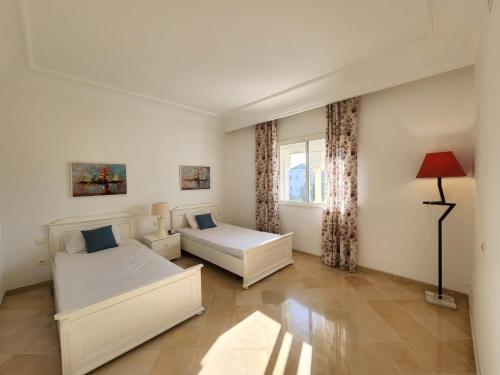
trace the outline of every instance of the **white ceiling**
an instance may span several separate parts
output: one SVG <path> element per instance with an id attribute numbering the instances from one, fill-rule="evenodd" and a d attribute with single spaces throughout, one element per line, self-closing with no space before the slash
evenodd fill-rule
<path id="1" fill-rule="evenodd" d="M 348 72 L 371 69 L 387 86 L 470 63 L 474 56 L 478 25 L 480 0 L 290 0 L 286 1 L 270 0 L 235 1 L 231 0 L 151 0 L 147 1 L 127 0 L 25 0 L 24 15 L 32 67 L 132 93 L 222 116 L 230 130 L 277 113 L 290 113 L 344 95 L 366 92 L 379 87 L 368 77 L 368 83 L 358 82 Z M 409 73 L 393 71 L 401 68 L 403 63 Z M 397 76 L 397 82 L 390 83 L 390 76 Z"/>

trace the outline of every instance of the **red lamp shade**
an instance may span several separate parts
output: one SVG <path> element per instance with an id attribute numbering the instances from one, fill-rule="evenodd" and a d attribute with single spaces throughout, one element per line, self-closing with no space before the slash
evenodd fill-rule
<path id="1" fill-rule="evenodd" d="M 448 177 L 457 177 L 466 176 L 466 174 L 451 150 L 446 152 L 428 153 L 425 157 L 416 178 L 425 178 Z"/>

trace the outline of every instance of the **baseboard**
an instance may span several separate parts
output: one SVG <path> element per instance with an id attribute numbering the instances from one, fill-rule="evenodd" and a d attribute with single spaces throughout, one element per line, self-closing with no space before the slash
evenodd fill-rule
<path id="1" fill-rule="evenodd" d="M 317 257 L 321 257 L 321 255 L 297 249 L 293 249 L 292 248 L 293 252 L 301 253 L 299 254 L 304 255 L 319 258 Z"/>
<path id="2" fill-rule="evenodd" d="M 438 287 L 432 284 L 416 280 L 402 276 L 382 271 L 359 265 L 355 267 L 359 271 L 366 273 L 370 273 L 380 275 L 390 279 L 404 283 L 409 285 L 413 285 L 430 289 Z M 468 293 L 451 289 L 443 288 L 443 292 L 454 295 L 456 297 L 464 298 L 468 299 Z M 301 250 L 293 249 L 294 252 L 298 252 L 302 255 L 318 258 L 321 256 L 303 251 Z"/>
<path id="3" fill-rule="evenodd" d="M 473 303 L 474 305 L 472 290 L 469 295 L 469 317 L 471 328 L 471 332 L 473 347 L 475 362 L 476 369 L 476 373 L 477 375 L 481 375 L 479 356 L 479 354 L 477 345 L 476 334 L 474 317 L 473 312 Z"/>
<path id="4" fill-rule="evenodd" d="M 39 287 L 45 286 L 47 285 L 48 287 L 51 283 L 50 279 L 49 281 L 45 281 L 38 283 L 17 288 L 9 290 L 5 292 L 5 296 L 6 296 L 29 290 L 35 289 Z"/>
<path id="5" fill-rule="evenodd" d="M 390 279 L 404 283 L 410 285 L 414 285 L 419 287 L 426 288 L 430 289 L 437 288 L 437 285 L 421 281 L 416 280 L 406 277 L 389 273 L 387 272 L 378 270 L 363 266 L 358 265 L 356 269 L 362 272 L 376 274 L 384 276 Z M 459 291 L 446 288 L 443 288 L 443 291 L 448 294 L 452 294 L 453 296 L 468 299 L 469 295 L 466 293 Z"/>

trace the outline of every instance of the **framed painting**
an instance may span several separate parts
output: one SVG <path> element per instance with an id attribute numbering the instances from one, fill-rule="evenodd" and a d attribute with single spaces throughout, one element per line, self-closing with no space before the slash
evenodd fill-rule
<path id="1" fill-rule="evenodd" d="M 127 194 L 127 187 L 126 164 L 95 163 L 71 163 L 72 197 L 113 195 Z"/>
<path id="2" fill-rule="evenodd" d="M 192 166 L 180 165 L 180 184 L 181 190 L 191 190 L 206 189 L 210 189 L 210 167 L 206 166 Z"/>

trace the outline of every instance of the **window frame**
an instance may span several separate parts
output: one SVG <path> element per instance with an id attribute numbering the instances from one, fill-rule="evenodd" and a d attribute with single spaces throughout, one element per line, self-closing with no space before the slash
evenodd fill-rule
<path id="1" fill-rule="evenodd" d="M 307 207 L 321 208 L 323 205 L 323 203 L 310 203 L 310 181 L 309 177 L 310 173 L 309 156 L 309 142 L 311 141 L 325 139 L 325 134 L 315 134 L 309 136 L 297 138 L 292 138 L 283 140 L 278 142 L 278 163 L 280 176 L 279 181 L 279 189 L 278 196 L 280 205 L 285 205 Z M 282 189 L 283 177 L 281 169 L 281 147 L 289 144 L 293 144 L 295 143 L 305 143 L 306 165 L 306 181 L 307 201 L 305 202 L 286 200 L 282 200 Z"/>

